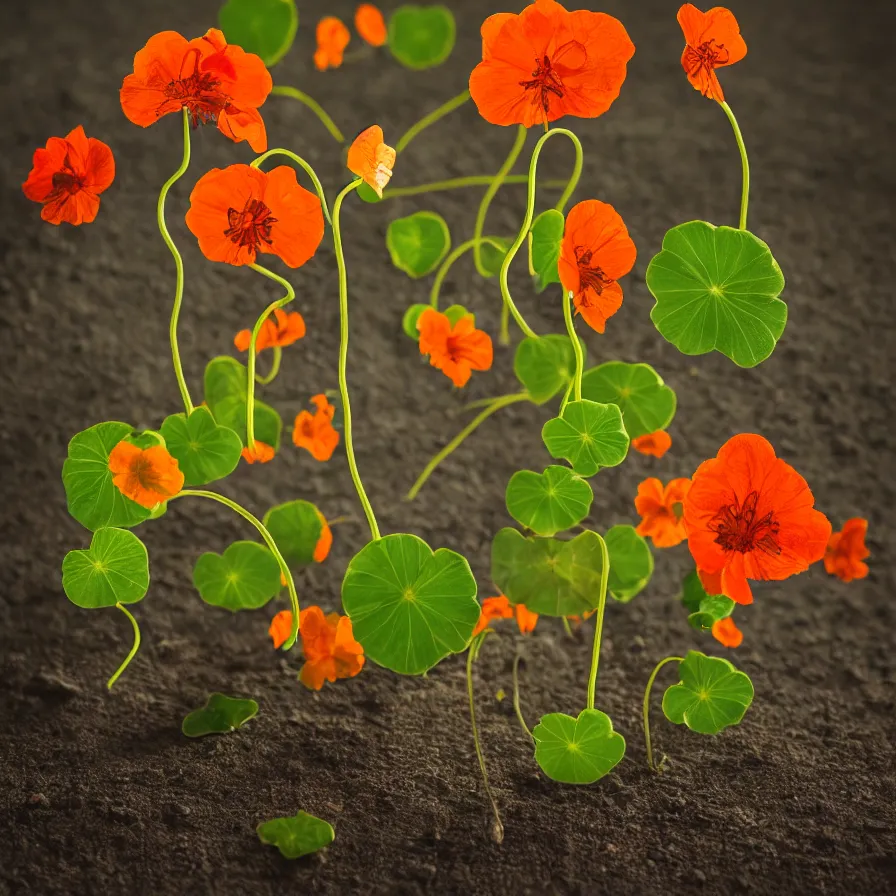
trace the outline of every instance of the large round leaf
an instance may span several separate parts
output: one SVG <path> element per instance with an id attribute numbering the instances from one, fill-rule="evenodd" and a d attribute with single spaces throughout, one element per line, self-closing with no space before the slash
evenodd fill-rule
<path id="1" fill-rule="evenodd" d="M 599 600 L 602 564 L 600 537 L 592 531 L 584 531 L 568 542 L 552 538 L 525 537 L 515 529 L 505 528 L 497 533 L 493 541 L 491 559 L 491 576 L 494 583 L 511 603 L 524 605 L 533 612 L 552 617 L 582 615 L 596 608 Z"/>
<path id="2" fill-rule="evenodd" d="M 128 531 L 115 528 L 101 528 L 94 532 L 89 549 L 68 551 L 62 563 L 62 581 L 64 592 L 71 602 L 82 608 L 101 608 L 114 606 L 118 603 L 131 604 L 140 601 L 146 594 L 149 584 L 149 568 L 146 548 L 137 536 Z"/>
<path id="3" fill-rule="evenodd" d="M 301 810 L 296 816 L 277 818 L 258 824 L 257 833 L 262 843 L 276 846 L 285 859 L 295 859 L 314 853 L 332 843 L 335 838 L 335 831 L 329 823 Z"/>
<path id="4" fill-rule="evenodd" d="M 208 698 L 205 706 L 190 713 L 183 720 L 181 730 L 185 736 L 193 738 L 214 734 L 221 734 L 235 731 L 258 713 L 259 706 L 255 700 L 229 697 L 219 693 L 213 693 Z"/>
<path id="5" fill-rule="evenodd" d="M 642 363 L 629 363 L 613 361 L 588 370 L 583 376 L 582 389 L 583 397 L 592 401 L 617 405 L 621 411 L 626 431 L 631 439 L 667 428 L 674 416 L 676 407 L 676 395 L 672 389 L 664 385 L 663 380 L 650 365 Z"/>
<path id="6" fill-rule="evenodd" d="M 572 784 L 590 784 L 599 780 L 611 771 L 622 759 L 626 746 L 624 738 L 614 730 L 609 716 L 598 710 L 585 708 L 577 718 L 561 713 L 553 713 L 543 716 L 532 732 L 536 744 L 535 757 L 542 770 L 555 781 Z"/>
<path id="7" fill-rule="evenodd" d="M 151 512 L 122 494 L 114 484 L 109 465 L 109 455 L 117 444 L 133 433 L 133 428 L 125 423 L 112 421 L 97 424 L 73 437 L 68 445 L 68 456 L 63 466 L 62 477 L 70 514 L 81 524 L 92 531 L 107 527 L 130 528 L 147 519 Z"/>
<path id="8" fill-rule="evenodd" d="M 609 591 L 612 597 L 621 602 L 628 602 L 645 588 L 653 574 L 654 566 L 654 559 L 646 540 L 636 532 L 635 528 L 629 525 L 618 525 L 611 528 L 606 534 L 605 539 L 610 560 Z"/>
<path id="9" fill-rule="evenodd" d="M 575 372 L 575 356 L 573 344 L 568 337 L 555 334 L 539 337 L 526 337 L 518 344 L 514 361 L 514 372 L 535 403 L 543 404 L 567 386 Z"/>
<path id="10" fill-rule="evenodd" d="M 449 9 L 441 5 L 422 6 L 406 5 L 394 10 L 389 22 L 387 43 L 394 57 L 407 68 L 419 70 L 437 66 L 447 59 L 454 47 L 456 30 L 454 17 Z"/>
<path id="11" fill-rule="evenodd" d="M 754 367 L 771 354 L 786 325 L 788 307 L 778 297 L 784 287 L 784 278 L 767 245 L 751 233 L 723 226 L 717 227 L 702 221 L 693 221 L 676 227 L 666 233 L 661 252 L 651 260 L 646 273 L 646 284 L 657 301 L 650 315 L 660 334 L 686 355 L 697 355 L 717 350 L 742 367 Z"/>
<path id="12" fill-rule="evenodd" d="M 218 424 L 234 431 L 239 437 L 243 446 L 247 446 L 247 398 L 248 376 L 247 368 L 235 359 L 227 356 L 218 356 L 210 361 L 205 369 L 204 383 L 205 401 Z M 279 449 L 282 426 L 282 419 L 275 409 L 256 399 L 255 404 L 255 439 L 272 447 L 275 451 Z"/>
<path id="13" fill-rule="evenodd" d="M 555 209 L 549 209 L 537 216 L 530 229 L 529 246 L 531 269 L 535 272 L 536 288 L 538 292 L 543 291 L 549 284 L 560 283 L 558 265 L 565 224 L 564 215 Z"/>
<path id="14" fill-rule="evenodd" d="M 467 646 L 479 617 L 476 581 L 465 558 L 447 549 L 432 551 L 422 539 L 410 534 L 394 534 L 371 542 L 351 560 L 342 584 L 343 606 L 352 623 L 354 638 L 363 645 L 366 656 L 378 664 L 401 674 L 422 674 L 450 654 L 459 652 Z"/>
<path id="15" fill-rule="evenodd" d="M 753 700 L 754 690 L 749 677 L 735 668 L 729 661 L 721 658 L 709 657 L 697 651 L 689 651 L 686 657 L 679 665 L 680 683 L 669 687 L 664 694 L 662 705 L 664 714 L 673 723 L 684 724 L 693 731 L 704 734 L 716 734 L 725 728 L 739 723 Z"/>
<path id="16" fill-rule="evenodd" d="M 433 212 L 421 211 L 406 217 L 390 221 L 387 232 L 386 243 L 394 265 L 413 278 L 420 278 L 432 272 L 442 260 L 450 249 L 451 239 L 447 224 L 441 216 Z"/>
<path id="17" fill-rule="evenodd" d="M 241 456 L 242 442 L 236 432 L 216 423 L 207 407 L 196 407 L 188 418 L 182 413 L 171 415 L 162 424 L 161 433 L 165 440 L 167 449 L 177 461 L 185 479 L 185 487 L 203 485 L 227 477 L 237 466 Z"/>
<path id="18" fill-rule="evenodd" d="M 630 441 L 624 425 L 620 410 L 615 404 L 602 404 L 589 400 L 569 401 L 560 417 L 547 421 L 542 429 L 542 438 L 552 458 L 567 460 L 578 475 L 588 477 L 595 475 L 601 468 L 615 466 L 621 463 L 627 455 Z"/>
<path id="19" fill-rule="evenodd" d="M 515 520 L 538 535 L 551 536 L 581 522 L 588 515 L 593 499 L 593 492 L 590 485 L 566 467 L 550 466 L 541 474 L 530 471 L 519 471 L 511 477 L 506 490 L 506 503 L 508 511 Z"/>
<path id="20" fill-rule="evenodd" d="M 312 563 L 314 552 L 321 535 L 323 524 L 318 509 L 312 503 L 302 500 L 295 500 L 271 508 L 265 516 L 263 521 L 287 563 L 291 565 L 307 565 Z"/>
<path id="21" fill-rule="evenodd" d="M 240 541 L 232 544 L 220 555 L 212 552 L 202 553 L 195 565 L 193 575 L 194 584 L 203 600 L 212 605 L 221 607 L 232 612 L 257 609 L 268 603 L 281 590 L 279 562 L 267 547 L 252 541 Z"/>
<path id="22" fill-rule="evenodd" d="M 228 43 L 237 45 L 246 51 L 258 55 L 269 68 L 277 63 L 292 46 L 298 25 L 298 15 L 294 0 L 230 0 L 219 10 L 218 21 Z"/>

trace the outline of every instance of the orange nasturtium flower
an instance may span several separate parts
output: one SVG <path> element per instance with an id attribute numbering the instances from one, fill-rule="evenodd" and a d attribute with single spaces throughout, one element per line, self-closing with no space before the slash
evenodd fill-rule
<path id="1" fill-rule="evenodd" d="M 122 109 L 130 121 L 143 127 L 149 126 L 165 115 L 187 109 L 194 128 L 203 123 L 215 122 L 219 130 L 235 142 L 248 141 L 253 150 L 260 153 L 267 149 L 267 138 L 264 123 L 258 109 L 265 101 L 272 88 L 272 79 L 261 57 L 227 43 L 222 31 L 212 28 L 202 37 L 188 41 L 176 31 L 166 31 L 154 35 L 134 57 L 134 73 L 125 77 L 120 93 Z"/>
<path id="2" fill-rule="evenodd" d="M 271 347 L 287 347 L 305 336 L 306 330 L 304 319 L 299 312 L 286 312 L 281 309 L 276 309 L 274 313 L 275 319 L 267 318 L 262 325 L 256 340 L 256 353 Z M 248 351 L 251 341 L 251 330 L 245 329 L 238 332 L 234 338 L 234 344 L 238 351 Z"/>
<path id="3" fill-rule="evenodd" d="M 740 646 L 743 640 L 743 632 L 738 628 L 733 619 L 729 616 L 713 623 L 711 630 L 713 637 L 724 646 L 730 648 L 736 648 Z"/>
<path id="4" fill-rule="evenodd" d="M 382 13 L 377 7 L 369 3 L 363 3 L 357 7 L 354 21 L 357 32 L 366 43 L 376 47 L 383 46 L 387 40 L 387 27 Z"/>
<path id="5" fill-rule="evenodd" d="M 832 534 L 824 555 L 824 564 L 826 571 L 846 582 L 866 577 L 869 571 L 868 565 L 862 561 L 871 554 L 864 543 L 869 521 L 862 518 L 853 518 L 846 521 L 840 531 Z"/>
<path id="6" fill-rule="evenodd" d="M 671 446 L 672 442 L 671 438 L 667 432 L 663 430 L 659 430 L 654 432 L 637 437 L 631 440 L 631 447 L 640 453 L 658 458 L 662 458 Z"/>
<path id="7" fill-rule="evenodd" d="M 655 547 L 662 548 L 675 546 L 688 538 L 683 519 L 683 504 L 691 483 L 687 478 L 672 479 L 665 487 L 658 478 L 649 478 L 639 483 L 635 506 L 642 519 L 636 530 L 639 535 L 651 537 Z"/>
<path id="8" fill-rule="evenodd" d="M 255 439 L 253 448 L 251 449 L 247 446 L 242 449 L 241 455 L 249 464 L 260 463 L 266 463 L 272 460 L 275 455 L 274 447 Z"/>
<path id="9" fill-rule="evenodd" d="M 731 11 L 723 7 L 715 7 L 704 13 L 688 2 L 680 8 L 677 17 L 684 34 L 686 44 L 681 60 L 682 65 L 692 86 L 704 96 L 724 103 L 724 94 L 715 70 L 735 63 L 743 59 L 747 52 L 746 43 L 741 35 L 736 18 Z"/>
<path id="10" fill-rule="evenodd" d="M 313 560 L 317 563 L 321 563 L 325 561 L 331 549 L 333 541 L 332 531 L 325 517 L 318 511 L 318 516 L 321 523 L 321 531 L 313 553 Z"/>
<path id="11" fill-rule="evenodd" d="M 565 115 L 591 119 L 605 113 L 618 96 L 626 75 L 626 65 L 636 50 L 621 22 L 610 15 L 583 10 L 570 12 L 553 0 L 534 0 L 520 14 L 502 13 L 489 16 L 481 27 L 483 60 L 472 72 L 469 82 L 471 95 L 482 117 L 492 124 L 503 125 L 521 124 L 527 127 L 554 121 Z"/>
<path id="12" fill-rule="evenodd" d="M 363 179 L 363 181 L 375 191 L 379 198 L 383 198 L 383 190 L 391 179 L 396 158 L 396 150 L 384 143 L 384 136 L 381 126 L 374 125 L 361 132 L 349 148 L 346 165 L 350 171 Z"/>
<path id="13" fill-rule="evenodd" d="M 750 604 L 753 599 L 748 580 L 780 580 L 805 570 L 824 555 L 831 533 L 831 524 L 822 513 L 814 509 L 814 498 L 805 480 L 791 466 L 777 457 L 771 444 L 759 435 L 746 433 L 734 436 L 720 448 L 717 457 L 703 462 L 692 477 L 690 488 L 684 502 L 684 516 L 690 550 L 705 588 L 709 594 L 723 594 L 740 604 Z"/>
<path id="14" fill-rule="evenodd" d="M 307 449 L 316 460 L 321 461 L 329 460 L 339 442 L 340 436 L 333 426 L 332 421 L 335 414 L 335 408 L 323 393 L 311 397 L 311 401 L 316 407 L 315 414 L 303 409 L 296 417 L 293 432 L 293 442 L 298 447 Z"/>
<path id="15" fill-rule="evenodd" d="M 622 289 L 616 281 L 631 270 L 636 258 L 636 248 L 621 217 L 611 205 L 597 200 L 586 200 L 573 207 L 567 215 L 558 266 L 559 275 L 564 289 L 572 293 L 575 309 L 596 332 L 604 333 L 606 321 L 621 307 L 623 297 Z"/>
<path id="16" fill-rule="evenodd" d="M 268 173 L 244 164 L 235 164 L 223 169 L 214 168 L 201 177 L 191 193 L 186 223 L 199 242 L 200 249 L 208 259 L 239 266 L 256 263 L 259 252 L 278 255 L 289 267 L 297 268 L 307 262 L 316 252 L 324 233 L 324 221 L 320 198 L 298 184 L 294 169 L 280 165 Z"/>
<path id="17" fill-rule="evenodd" d="M 503 594 L 498 596 L 485 598 L 483 601 L 479 620 L 473 632 L 474 637 L 486 629 L 493 620 L 510 618 L 515 616 L 521 634 L 527 634 L 532 632 L 536 626 L 538 619 L 538 614 L 531 612 L 522 604 L 511 605 L 508 599 Z"/>
<path id="18" fill-rule="evenodd" d="M 457 387 L 462 387 L 468 382 L 472 370 L 485 371 L 491 368 L 493 360 L 493 345 L 489 335 L 475 328 L 473 315 L 464 316 L 453 325 L 447 316 L 431 308 L 427 308 L 418 318 L 419 348 L 421 355 L 430 355 L 430 364 L 445 373 Z"/>
<path id="19" fill-rule="evenodd" d="M 286 641 L 291 633 L 292 625 L 292 614 L 290 610 L 281 610 L 272 619 L 268 632 L 272 639 L 274 648 L 279 649 Z"/>
<path id="20" fill-rule="evenodd" d="M 184 475 L 180 470 L 177 460 L 161 444 L 144 449 L 126 441 L 121 441 L 111 451 L 107 465 L 113 476 L 113 483 L 125 496 L 149 510 L 178 494 L 184 486 Z"/>
<path id="21" fill-rule="evenodd" d="M 74 225 L 93 222 L 100 206 L 99 195 L 112 184 L 115 173 L 115 162 L 110 148 L 98 139 L 86 137 L 83 127 L 79 125 L 64 138 L 50 137 L 45 148 L 35 149 L 31 170 L 22 190 L 28 199 L 42 203 L 41 217 L 46 221 L 57 225 L 64 221 Z"/>
<path id="22" fill-rule="evenodd" d="M 319 21 L 316 28 L 316 37 L 317 47 L 314 57 L 314 63 L 317 69 L 321 71 L 342 66 L 344 50 L 350 41 L 351 36 L 349 30 L 339 18 L 332 16 L 326 16 Z"/>
<path id="23" fill-rule="evenodd" d="M 326 680 L 334 683 L 338 679 L 353 677 L 359 673 L 365 662 L 363 648 L 353 637 L 351 621 L 348 617 L 333 613 L 325 615 L 319 606 L 310 606 L 300 612 L 300 632 L 306 661 L 300 672 L 300 681 L 309 689 L 320 690 Z"/>

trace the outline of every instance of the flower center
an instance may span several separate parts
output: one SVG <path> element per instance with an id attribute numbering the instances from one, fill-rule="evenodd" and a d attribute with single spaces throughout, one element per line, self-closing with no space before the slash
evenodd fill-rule
<path id="1" fill-rule="evenodd" d="M 142 488 L 151 491 L 162 494 L 165 493 L 160 484 L 159 474 L 151 462 L 141 456 L 135 460 L 131 469 L 131 475 Z"/>
<path id="2" fill-rule="evenodd" d="M 219 90 L 220 83 L 213 72 L 199 72 L 199 53 L 198 49 L 190 52 L 185 58 L 182 66 L 181 75 L 189 59 L 193 58 L 193 73 L 172 81 L 162 88 L 166 97 L 179 103 L 189 110 L 193 127 L 212 121 L 216 121 L 219 113 L 230 105 L 230 98 Z"/>
<path id="3" fill-rule="evenodd" d="M 532 74 L 532 79 L 519 82 L 520 86 L 524 87 L 526 91 L 533 90 L 532 103 L 541 106 L 545 114 L 549 112 L 550 99 L 552 95 L 562 99 L 564 95 L 563 82 L 552 66 L 550 58 L 546 55 L 540 60 L 536 60 L 536 67 Z"/>
<path id="4" fill-rule="evenodd" d="M 614 281 L 606 276 L 602 269 L 596 265 L 592 265 L 593 251 L 579 246 L 574 249 L 578 268 L 580 284 L 580 292 L 582 296 L 582 303 L 587 305 L 586 293 L 589 288 L 594 290 L 599 297 L 605 288 L 611 285 Z"/>
<path id="5" fill-rule="evenodd" d="M 246 247 L 255 253 L 262 242 L 268 245 L 272 244 L 271 233 L 272 225 L 278 221 L 272 215 L 270 209 L 261 201 L 257 199 L 249 199 L 241 211 L 233 208 L 228 208 L 228 219 L 229 227 L 223 234 L 237 245 Z"/>
<path id="6" fill-rule="evenodd" d="M 709 71 L 719 66 L 727 64 L 730 57 L 730 53 L 723 44 L 718 44 L 712 39 L 701 44 L 696 48 L 688 46 L 685 57 L 688 74 L 695 76 L 702 67 Z"/>
<path id="7" fill-rule="evenodd" d="M 709 530 L 716 533 L 715 542 L 721 546 L 723 550 L 744 553 L 758 550 L 768 554 L 778 555 L 782 552 L 777 540 L 780 525 L 771 511 L 760 519 L 756 519 L 756 509 L 759 497 L 758 491 L 751 491 L 741 503 L 736 502 L 720 509 L 708 526 Z"/>
<path id="8" fill-rule="evenodd" d="M 52 183 L 54 190 L 54 195 L 58 196 L 64 193 L 71 195 L 78 193 L 83 187 L 82 179 L 75 173 L 68 154 L 66 154 L 62 169 L 54 173 L 52 177 Z"/>

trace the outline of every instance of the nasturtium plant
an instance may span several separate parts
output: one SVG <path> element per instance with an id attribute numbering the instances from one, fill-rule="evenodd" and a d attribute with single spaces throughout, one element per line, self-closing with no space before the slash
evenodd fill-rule
<path id="1" fill-rule="evenodd" d="M 408 307 L 403 316 L 402 323 L 403 332 L 409 337 L 416 342 L 419 340 L 419 332 L 417 328 L 417 323 L 421 314 L 431 307 L 429 304 L 416 303 Z"/>
<path id="2" fill-rule="evenodd" d="M 518 471 L 511 477 L 506 490 L 506 504 L 509 513 L 516 521 L 536 534 L 543 536 L 552 536 L 579 523 L 588 515 L 593 499 L 593 492 L 589 483 L 565 467 L 549 465 L 542 474 L 531 471 Z"/>
<path id="3" fill-rule="evenodd" d="M 448 58 L 454 46 L 456 31 L 455 20 L 451 11 L 443 5 L 404 5 L 396 9 L 391 15 L 388 26 L 388 46 L 393 55 L 401 64 L 410 69 L 420 70 L 438 66 Z"/>
<path id="4" fill-rule="evenodd" d="M 629 437 L 624 426 L 621 411 L 615 404 L 602 404 L 589 400 L 569 401 L 561 415 L 546 422 L 542 431 L 542 438 L 552 458 L 567 460 L 575 473 L 584 477 L 592 477 L 602 468 L 615 466 L 623 462 L 629 449 Z"/>
<path id="5" fill-rule="evenodd" d="M 514 360 L 514 373 L 535 403 L 542 404 L 548 401 L 568 385 L 574 374 L 575 368 L 575 356 L 572 342 L 568 337 L 555 334 L 550 334 L 542 337 L 534 336 L 524 338 L 517 347 Z"/>
<path id="6" fill-rule="evenodd" d="M 247 395 L 248 375 L 247 368 L 235 359 L 227 356 L 220 356 L 211 360 L 207 365 L 204 378 L 205 400 L 217 424 L 235 431 L 244 447 L 248 445 L 247 426 Z M 279 449 L 282 426 L 282 420 L 277 410 L 255 398 L 255 439 L 277 450 Z"/>
<path id="7" fill-rule="evenodd" d="M 82 608 L 103 608 L 139 602 L 146 595 L 149 584 L 149 567 L 147 551 L 140 539 L 130 531 L 116 528 L 101 528 L 94 531 L 89 549 L 68 551 L 63 561 L 62 570 L 63 590 L 70 601 Z"/>
<path id="8" fill-rule="evenodd" d="M 565 223 L 564 215 L 555 209 L 550 209 L 541 213 L 533 222 L 529 237 L 530 267 L 535 273 L 536 290 L 541 293 L 551 284 L 560 283 L 558 266 Z"/>
<path id="9" fill-rule="evenodd" d="M 169 452 L 178 461 L 179 467 L 185 478 L 185 486 L 204 485 L 229 476 L 240 462 L 242 443 L 238 434 L 226 427 L 218 425 L 207 407 L 198 407 L 187 417 L 183 412 L 165 418 L 160 431 Z"/>
<path id="10" fill-rule="evenodd" d="M 258 825 L 257 833 L 262 843 L 277 847 L 283 857 L 287 859 L 296 859 L 316 852 L 332 843 L 335 838 L 335 831 L 330 823 L 301 810 L 297 815 L 269 820 Z"/>
<path id="11" fill-rule="evenodd" d="M 481 263 L 486 277 L 494 277 L 498 275 L 504 260 L 511 245 L 511 241 L 500 237 L 490 237 L 488 241 L 482 243 L 481 250 Z"/>
<path id="12" fill-rule="evenodd" d="M 676 395 L 649 364 L 610 361 L 584 372 L 582 384 L 582 397 L 595 402 L 614 404 L 619 407 L 628 436 L 632 439 L 664 429 L 672 422 L 676 408 Z"/>
<path id="13" fill-rule="evenodd" d="M 421 211 L 408 216 L 391 221 L 387 231 L 386 242 L 393 264 L 412 278 L 421 278 L 432 272 L 444 258 L 451 246 L 451 238 L 447 223 L 441 216 L 433 212 Z"/>
<path id="14" fill-rule="evenodd" d="M 256 54 L 269 67 L 275 65 L 289 50 L 293 43 L 298 25 L 298 14 L 294 0 L 228 0 L 219 11 L 219 24 L 228 43 L 242 47 L 246 52 Z"/>
<path id="15" fill-rule="evenodd" d="M 193 738 L 214 734 L 228 733 L 237 730 L 258 713 L 259 705 L 254 699 L 230 697 L 220 693 L 213 693 L 208 698 L 204 706 L 188 714 L 182 722 L 181 730 L 185 736 Z"/>
<path id="16" fill-rule="evenodd" d="M 786 325 L 787 305 L 778 298 L 784 287 L 783 275 L 768 246 L 748 231 L 696 221 L 673 227 L 664 237 L 662 251 L 651 260 L 646 273 L 646 283 L 656 302 L 650 316 L 661 335 L 686 355 L 697 355 L 717 350 L 742 367 L 753 367 L 770 356 Z"/>
<path id="17" fill-rule="evenodd" d="M 605 540 L 610 559 L 609 592 L 614 599 L 621 602 L 628 602 L 645 588 L 649 582 L 654 570 L 654 559 L 646 540 L 636 532 L 635 528 L 629 525 L 617 525 L 606 531 Z"/>
<path id="18" fill-rule="evenodd" d="M 581 711 L 577 718 L 561 713 L 553 713 L 543 716 L 532 732 L 535 743 L 535 758 L 542 770 L 552 779 L 561 783 L 578 784 L 591 784 L 606 776 L 622 759 L 626 746 L 624 738 L 614 730 L 609 716 L 597 709 L 586 709 Z"/>
<path id="19" fill-rule="evenodd" d="M 414 675 L 424 673 L 450 654 L 463 650 L 468 644 L 479 616 L 476 581 L 465 558 L 445 548 L 434 551 L 421 539 L 411 534 L 394 534 L 372 541 L 353 558 L 348 567 L 342 585 L 343 606 L 352 623 L 354 638 L 363 645 L 366 656 L 378 664 L 401 674 Z"/>
<path id="20" fill-rule="evenodd" d="M 274 539 L 286 562 L 301 567 L 313 563 L 315 549 L 320 538 L 323 526 L 322 518 L 316 506 L 308 501 L 300 500 L 293 500 L 270 509 L 265 515 L 263 522 Z"/>
<path id="21" fill-rule="evenodd" d="M 735 602 L 724 595 L 711 595 L 707 593 L 695 569 L 684 578 L 682 585 L 681 602 L 689 612 L 688 621 L 691 626 L 698 630 L 704 630 L 711 629 L 714 623 L 731 615 L 735 606 Z"/>
<path id="22" fill-rule="evenodd" d="M 725 728 L 739 723 L 752 702 L 754 695 L 753 685 L 746 674 L 738 670 L 728 660 L 708 656 L 696 651 L 690 651 L 678 667 L 680 683 L 669 687 L 663 696 L 662 707 L 666 718 L 673 723 L 686 725 L 690 730 L 703 734 L 717 734 Z"/>
<path id="23" fill-rule="evenodd" d="M 263 606 L 279 593 L 281 571 L 277 560 L 268 548 L 256 542 L 248 541 L 238 541 L 228 546 L 222 554 L 207 552 L 199 557 L 194 567 L 193 582 L 201 597 L 205 602 L 234 612 L 242 610 L 254 610 Z"/>

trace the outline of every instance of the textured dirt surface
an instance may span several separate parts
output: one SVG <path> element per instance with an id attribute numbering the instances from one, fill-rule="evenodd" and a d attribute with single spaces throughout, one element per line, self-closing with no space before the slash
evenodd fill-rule
<path id="1" fill-rule="evenodd" d="M 602 8 L 622 18 L 638 48 L 620 99 L 606 117 L 578 125 L 588 156 L 578 198 L 600 197 L 621 210 L 641 253 L 606 337 L 589 339 L 593 358 L 651 362 L 680 395 L 673 451 L 661 461 L 637 457 L 597 478 L 594 525 L 632 520 L 635 485 L 646 475 L 686 476 L 735 431 L 760 431 L 805 475 L 836 526 L 852 514 L 870 517 L 871 576 L 847 587 L 818 570 L 759 590 L 755 606 L 738 614 L 746 642 L 733 658 L 753 677 L 757 698 L 741 728 L 705 739 L 665 723 L 655 703 L 655 743 L 671 760 L 661 778 L 646 770 L 638 705 L 649 670 L 661 656 L 711 644 L 689 629 L 675 594 L 689 561 L 685 547 L 661 554 L 650 590 L 629 605 L 609 607 L 597 701 L 628 739 L 628 759 L 602 784 L 577 790 L 543 779 L 505 699 L 514 651 L 524 652 L 523 704 L 531 723 L 543 712 L 581 709 L 590 650 L 587 631 L 571 640 L 545 620 L 525 642 L 506 629 L 486 644 L 475 673 L 482 735 L 507 831 L 503 846 L 494 845 L 469 732 L 462 660 L 449 660 L 424 679 L 403 679 L 377 668 L 313 695 L 294 680 L 299 664 L 270 649 L 267 611 L 235 617 L 202 604 L 190 583 L 194 558 L 248 534 L 239 519 L 186 500 L 140 531 L 152 559 L 152 592 L 138 608 L 145 647 L 111 694 L 103 684 L 126 650 L 130 631 L 120 613 L 79 611 L 61 594 L 59 564 L 66 550 L 87 545 L 88 535 L 67 515 L 59 474 L 69 436 L 103 419 L 154 427 L 179 404 L 166 352 L 173 266 L 154 226 L 156 191 L 180 160 L 176 117 L 143 132 L 123 119 L 116 91 L 136 49 L 159 29 L 198 35 L 215 22 L 215 2 L 46 0 L 3 12 L 0 163 L 6 188 L 0 220 L 0 343 L 3 425 L 0 435 L 0 894 L 405 894 L 886 893 L 894 890 L 894 611 L 892 434 L 894 102 L 890 4 L 753 0 L 736 8 L 751 52 L 725 75 L 725 88 L 746 135 L 755 174 L 750 227 L 770 243 L 786 275 L 790 325 L 772 358 L 756 370 L 739 370 L 719 355 L 684 359 L 652 329 L 643 272 L 669 226 L 696 217 L 733 224 L 740 188 L 738 158 L 727 120 L 688 86 L 679 67 L 681 38 L 672 1 L 607 2 Z M 423 363 L 399 328 L 402 311 L 427 290 L 391 268 L 383 240 L 388 219 L 425 207 L 445 214 L 458 242 L 470 235 L 479 191 L 468 190 L 371 206 L 347 205 L 344 218 L 352 294 L 350 383 L 355 397 L 359 464 L 385 531 L 410 531 L 466 554 L 487 593 L 490 536 L 508 522 L 502 495 L 511 472 L 546 462 L 538 432 L 549 411 L 521 405 L 496 415 L 439 470 L 413 505 L 400 501 L 418 469 L 462 424 L 463 402 L 514 388 L 509 349 L 461 395 Z M 478 25 L 493 3 L 445 0 L 458 14 L 459 46 L 442 68 L 411 77 L 383 54 L 321 76 L 310 67 L 312 25 L 324 11 L 351 17 L 352 3 L 303 2 L 300 38 L 275 78 L 308 89 L 350 133 L 378 120 L 393 137 L 464 86 L 478 53 Z M 204 262 L 182 223 L 188 189 L 203 170 L 250 156 L 207 128 L 196 135 L 193 168 L 171 195 L 170 221 L 188 267 L 182 343 L 189 383 L 199 392 L 203 367 L 273 296 L 257 276 Z M 46 226 L 19 190 L 35 145 L 80 123 L 113 146 L 119 171 L 95 224 L 77 229 Z M 294 277 L 309 336 L 289 353 L 268 398 L 289 418 L 316 392 L 335 386 L 338 316 L 333 254 L 326 248 Z M 341 451 L 325 466 L 289 447 L 268 467 L 242 468 L 224 490 L 259 512 L 291 497 L 309 497 L 330 517 L 359 512 Z M 396 185 L 496 170 L 513 140 L 510 130 L 490 128 L 470 105 L 416 140 L 396 168 Z M 274 97 L 264 109 L 273 145 L 291 145 L 316 165 L 331 194 L 346 178 L 336 146 L 303 107 Z M 325 854 L 290 863 L 256 841 L 256 823 L 303 808 L 335 823 L 338 839 Z M 178 732 L 181 718 L 214 690 L 255 696 L 262 712 L 239 734 L 190 742 Z M 338 527 L 332 557 L 300 580 L 303 599 L 336 608 L 342 570 L 365 536 L 358 522 Z M 499 297 L 464 261 L 455 268 L 444 295 L 465 302 L 494 334 Z M 523 266 L 513 281 L 521 307 L 541 333 L 563 329 L 559 305 L 529 291 Z M 488 230 L 511 235 L 519 224 L 521 188 L 510 187 L 492 208 Z M 545 155 L 544 174 L 561 177 L 571 162 L 569 147 L 553 145 Z"/>

